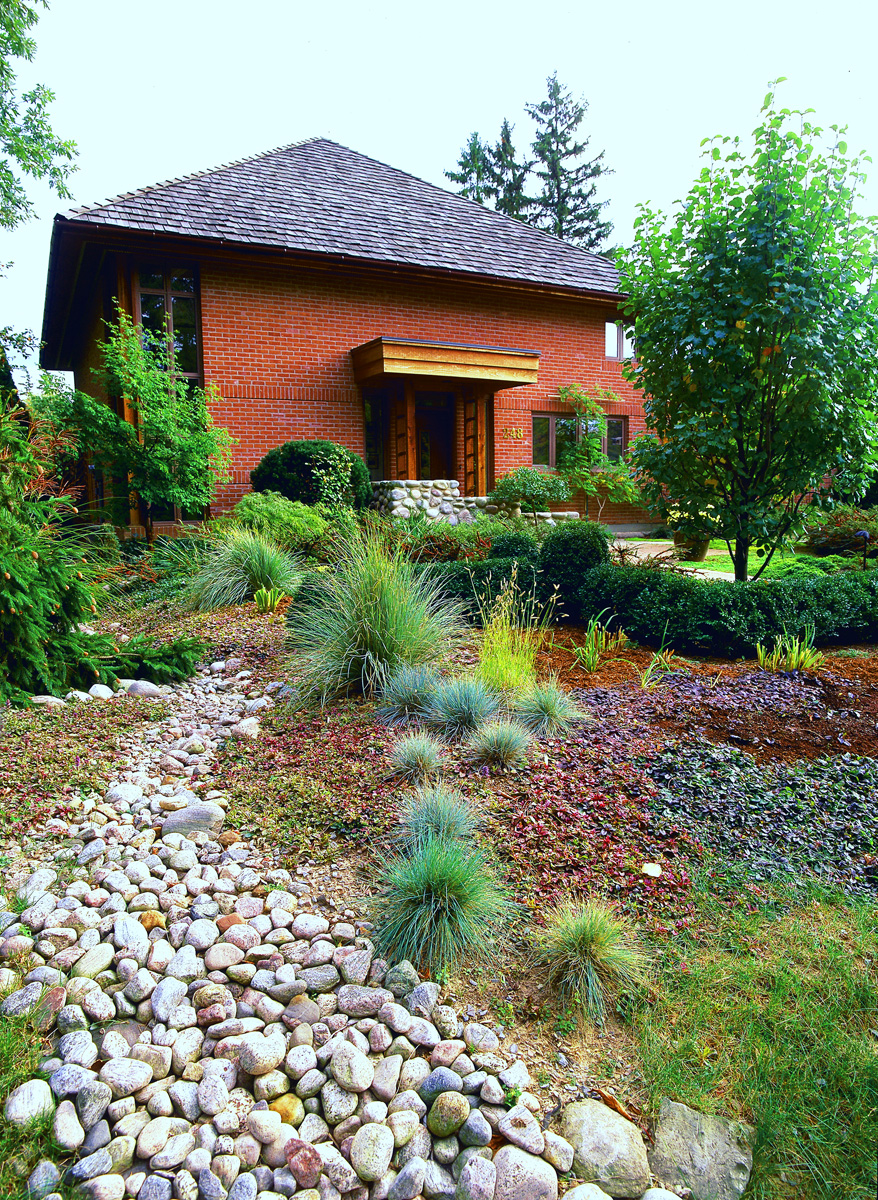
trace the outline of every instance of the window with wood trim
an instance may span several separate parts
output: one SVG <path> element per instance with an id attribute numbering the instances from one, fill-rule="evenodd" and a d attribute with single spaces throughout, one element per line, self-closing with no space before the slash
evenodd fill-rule
<path id="1" fill-rule="evenodd" d="M 198 305 L 198 282 L 195 270 L 190 268 L 166 268 L 142 263 L 137 270 L 134 290 L 137 305 L 136 320 L 149 332 L 159 337 L 170 336 L 175 352 L 180 375 L 198 384 L 201 375 L 200 328 Z"/>
<path id="2" fill-rule="evenodd" d="M 532 418 L 532 461 L 534 466 L 549 469 L 557 469 L 557 464 L 563 460 L 564 451 L 576 443 L 584 430 L 584 421 L 571 414 L 553 414 L 533 413 Z M 602 451 L 614 462 L 623 456 L 627 445 L 627 417 L 607 416 L 606 420 L 606 431 L 602 439 Z"/>
<path id="3" fill-rule="evenodd" d="M 622 322 L 614 322 L 606 321 L 605 326 L 605 356 L 610 359 L 624 360 L 634 357 L 634 347 L 633 332 L 630 327 L 626 327 Z"/>

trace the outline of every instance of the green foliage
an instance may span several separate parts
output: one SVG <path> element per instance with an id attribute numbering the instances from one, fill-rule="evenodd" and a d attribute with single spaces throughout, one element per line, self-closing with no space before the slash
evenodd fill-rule
<path id="1" fill-rule="evenodd" d="M 432 838 L 445 841 L 468 841 L 474 838 L 481 826 L 480 820 L 462 793 L 442 783 L 418 786 L 411 795 L 405 797 L 400 807 L 398 839 L 407 853 L 411 855 L 418 853 L 421 847 Z"/>
<path id="2" fill-rule="evenodd" d="M 598 250 L 612 231 L 612 223 L 600 219 L 607 202 L 596 201 L 597 181 L 602 175 L 612 173 L 603 165 L 604 151 L 591 160 L 583 160 L 590 140 L 576 141 L 577 136 L 588 106 L 584 98 L 577 102 L 557 79 L 557 72 L 547 78 L 547 94 L 545 100 L 524 107 L 536 126 L 536 136 L 532 146 L 535 158 L 535 173 L 542 182 L 541 192 L 535 199 L 532 223 L 552 234 L 590 250 Z"/>
<path id="3" fill-rule="evenodd" d="M 652 644 L 662 640 L 673 650 L 732 655 L 754 651 L 758 642 L 767 643 L 786 632 L 799 637 L 812 624 L 817 643 L 873 640 L 878 634 L 878 573 L 853 572 L 816 578 L 766 579 L 744 584 L 644 568 L 600 566 L 588 573 L 580 590 L 581 611 L 586 618 L 610 610 L 634 642 Z"/>
<path id="4" fill-rule="evenodd" d="M 483 143 L 478 133 L 473 131 L 460 154 L 456 170 L 444 172 L 446 178 L 459 185 L 459 194 L 480 204 L 484 204 L 490 193 L 492 177 L 491 152 L 490 147 Z"/>
<path id="5" fill-rule="evenodd" d="M 413 783 L 422 783 L 440 774 L 446 763 L 445 751 L 442 745 L 436 738 L 425 732 L 417 732 L 404 735 L 397 740 L 392 747 L 390 755 L 391 763 L 391 775 Z"/>
<path id="6" fill-rule="evenodd" d="M 277 611 L 285 595 L 282 589 L 276 587 L 272 588 L 263 588 L 258 589 L 254 594 L 254 600 L 258 612 L 262 614 L 269 614 Z"/>
<path id="7" fill-rule="evenodd" d="M 508 769 L 526 766 L 532 742 L 532 735 L 526 728 L 514 721 L 500 719 L 483 723 L 471 731 L 466 741 L 465 754 L 472 765 Z"/>
<path id="8" fill-rule="evenodd" d="M 513 530 L 506 532 L 501 532 L 492 537 L 488 554 L 488 560 L 512 558 L 536 561 L 539 555 L 539 545 L 530 532 Z"/>
<path id="9" fill-rule="evenodd" d="M 443 680 L 439 683 L 427 709 L 426 720 L 429 725 L 442 733 L 446 738 L 455 739 L 463 736 L 497 715 L 500 707 L 499 695 L 478 678 L 461 676 Z"/>
<path id="10" fill-rule="evenodd" d="M 586 498 L 586 516 L 588 516 L 591 502 L 595 503 L 598 521 L 607 502 L 622 503 L 636 503 L 641 497 L 626 459 L 610 459 L 603 447 L 607 432 L 607 417 L 601 401 L 608 403 L 620 401 L 617 394 L 605 389 L 597 389 L 591 394 L 576 383 L 559 389 L 559 400 L 573 409 L 578 419 L 578 438 L 561 452 L 558 463 L 558 470 L 566 479 L 573 491 L 582 491 Z"/>
<path id="11" fill-rule="evenodd" d="M 287 595 L 294 595 L 302 585 L 302 572 L 294 557 L 266 537 L 249 529 L 231 527 L 225 535 L 217 538 L 192 582 L 191 599 L 195 607 L 204 610 L 240 604 L 253 597 L 259 589 L 279 588 Z"/>
<path id="12" fill-rule="evenodd" d="M 479 659 L 476 675 L 490 686 L 499 690 L 527 688 L 535 681 L 536 657 L 543 643 L 554 612 L 554 597 L 545 605 L 539 600 L 535 583 L 528 589 L 519 585 L 517 568 L 514 569 L 496 596 L 481 608 L 480 617 L 484 630 L 479 646 Z"/>
<path id="13" fill-rule="evenodd" d="M 376 881 L 379 892 L 370 898 L 370 914 L 375 926 L 372 936 L 379 954 L 391 961 L 408 960 L 440 981 L 466 959 L 487 959 L 493 951 L 494 940 L 511 914 L 510 900 L 482 852 L 474 844 L 430 837 L 421 844 L 416 856 L 402 855 L 388 862 Z"/>
<path id="14" fill-rule="evenodd" d="M 562 523 L 555 527 L 543 542 L 540 553 L 540 563 L 544 587 L 556 589 L 565 614 L 575 619 L 580 616 L 579 593 L 583 579 L 593 568 L 609 562 L 609 545 L 612 535 L 606 527 L 595 522 L 579 520 Z"/>
<path id="15" fill-rule="evenodd" d="M 878 553 L 878 509 L 864 510 L 853 505 L 843 504 L 827 512 L 817 510 L 808 516 L 808 525 L 806 539 L 808 545 L 821 555 L 850 553 L 862 557 L 865 540 L 868 554 Z M 869 533 L 868 540 L 856 535 L 862 532 Z"/>
<path id="16" fill-rule="evenodd" d="M 530 590 L 538 584 L 539 572 L 533 562 L 520 560 L 516 558 L 497 558 L 484 561 L 443 563 L 434 568 L 432 574 L 443 594 L 450 601 L 460 602 L 469 620 L 479 622 L 505 587 L 509 586 L 513 578 L 517 577 L 520 587 Z"/>
<path id="17" fill-rule="evenodd" d="M 735 542 L 735 578 L 744 580 L 751 543 L 769 552 L 802 529 L 806 504 L 830 508 L 840 494 L 861 494 L 878 461 L 875 402 L 878 391 L 878 290 L 874 285 L 877 222 L 854 214 L 862 186 L 861 159 L 848 159 L 843 130 L 834 127 L 826 142 L 804 113 L 776 110 L 769 92 L 750 156 L 737 138 L 710 141 L 700 178 L 670 220 L 642 205 L 635 227 L 635 244 L 623 257 L 621 288 L 628 296 L 626 312 L 635 325 L 638 357 L 626 367 L 627 377 L 643 392 L 649 435 L 634 442 L 633 460 L 642 490 L 664 520 L 671 504 L 679 508 L 682 533 L 707 533 Z"/>
<path id="18" fill-rule="evenodd" d="M 485 193 L 494 203 L 495 210 L 507 216 L 526 221 L 534 202 L 526 193 L 527 181 L 533 164 L 526 159 L 519 159 L 512 140 L 513 127 L 505 117 L 502 122 L 498 140 L 494 146 L 486 148 L 489 161 L 490 182 L 484 189 Z"/>
<path id="19" fill-rule="evenodd" d="M 399 725 L 423 720 L 439 681 L 439 675 L 432 665 L 413 665 L 403 664 L 386 679 L 382 687 L 381 698 L 376 708 L 376 717 L 387 725 Z"/>
<path id="20" fill-rule="evenodd" d="M 797 670 L 816 670 L 825 664 L 825 656 L 816 650 L 813 645 L 815 632 L 813 625 L 808 625 L 799 637 L 785 633 L 777 637 L 771 650 L 761 644 L 757 644 L 757 659 L 760 667 L 765 670 L 775 672 L 787 672 Z"/>
<path id="21" fill-rule="evenodd" d="M 123 677 L 148 679 L 158 684 L 169 684 L 182 681 L 195 675 L 199 663 L 207 659 L 211 649 L 208 643 L 195 638 L 179 637 L 169 642 L 157 643 L 155 639 L 138 633 L 121 646 L 115 664 L 116 672 Z"/>
<path id="22" fill-rule="evenodd" d="M 246 493 L 232 510 L 231 519 L 236 523 L 269 538 L 284 550 L 321 557 L 321 547 L 331 534 L 331 525 L 315 508 L 288 499 L 278 492 L 268 490 Z"/>
<path id="23" fill-rule="evenodd" d="M 862 561 L 859 557 L 853 558 L 835 554 L 829 554 L 824 556 L 806 555 L 780 559 L 776 557 L 764 572 L 764 578 L 781 578 L 817 576 L 843 572 L 858 571 L 862 570 Z"/>
<path id="24" fill-rule="evenodd" d="M 323 503 L 333 508 L 351 506 L 359 509 L 367 506 L 372 500 L 372 490 L 367 467 L 359 455 L 334 442 L 320 439 L 288 441 L 269 451 L 251 473 L 251 483 L 256 492 L 274 491 L 293 501 L 309 505 Z"/>
<path id="25" fill-rule="evenodd" d="M 488 499 L 495 504 L 506 503 L 519 504 L 533 513 L 534 524 L 537 525 L 536 511 L 547 509 L 550 504 L 567 502 L 570 498 L 570 490 L 566 480 L 557 474 L 532 467 L 521 466 L 502 476 L 498 479 Z"/>
<path id="26" fill-rule="evenodd" d="M 559 686 L 555 679 L 537 683 L 534 687 L 515 698 L 513 709 L 514 717 L 519 724 L 537 737 L 554 737 L 567 732 L 574 723 L 588 720 L 587 715 L 566 691 Z"/>
<path id="27" fill-rule="evenodd" d="M 602 623 L 605 611 L 589 618 L 586 623 L 583 642 L 572 647 L 575 663 L 589 675 L 597 671 L 603 659 L 609 656 L 616 656 L 627 644 L 628 639 L 623 631 L 613 631 Z"/>
<path id="28" fill-rule="evenodd" d="M 37 47 L 30 33 L 38 21 L 38 5 L 20 0 L 6 0 L 0 7 L 0 142 L 3 148 L 3 157 L 0 161 L 0 225 L 11 229 L 35 214 L 16 169 L 32 178 L 45 180 L 61 199 L 71 197 L 66 181 L 74 169 L 72 162 L 76 154 L 75 142 L 58 139 L 51 127 L 47 110 L 54 99 L 54 93 L 42 84 L 37 84 L 19 96 L 16 88 L 15 59 L 32 62 Z"/>
<path id="29" fill-rule="evenodd" d="M 368 532 L 349 541 L 333 570 L 317 577 L 303 593 L 302 603 L 292 606 L 287 615 L 291 647 L 299 656 L 296 664 L 302 694 L 323 703 L 333 696 L 352 690 L 369 695 L 381 689 L 386 679 L 401 666 L 435 663 L 456 646 L 464 634 L 460 606 L 446 600 L 432 574 L 407 559 L 398 549 L 388 550 L 375 532 Z"/>
<path id="30" fill-rule="evenodd" d="M 645 980 L 647 959 L 629 922 L 615 913 L 604 901 L 589 899 L 581 902 L 563 901 L 547 912 L 545 926 L 536 928 L 532 934 L 534 962 L 544 968 L 564 1003 L 574 1003 L 596 1024 L 602 1027 L 605 1023 L 608 996 L 617 996 L 619 992 L 636 989 Z"/>

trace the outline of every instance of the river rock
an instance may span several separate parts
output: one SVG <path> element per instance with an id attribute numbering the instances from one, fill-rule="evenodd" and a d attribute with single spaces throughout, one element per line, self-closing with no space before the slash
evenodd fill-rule
<path id="1" fill-rule="evenodd" d="M 704 1115 L 682 1104 L 664 1098 L 661 1102 L 653 1149 L 648 1153 L 649 1165 L 654 1175 L 670 1188 L 689 1188 L 695 1200 L 738 1200 L 746 1188 L 752 1169 L 752 1150 L 756 1134 L 753 1127 L 721 1116 Z"/>
<path id="2" fill-rule="evenodd" d="M 612 1197 L 640 1196 L 650 1184 L 650 1170 L 645 1147 L 639 1130 L 635 1125 L 599 1101 L 587 1099 L 567 1105 L 562 1114 L 561 1134 L 574 1148 L 573 1170 L 577 1177 L 598 1185 Z"/>

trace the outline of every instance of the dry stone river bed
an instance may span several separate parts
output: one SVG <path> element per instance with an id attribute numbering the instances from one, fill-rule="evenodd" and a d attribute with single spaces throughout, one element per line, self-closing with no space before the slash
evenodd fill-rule
<path id="1" fill-rule="evenodd" d="M 228 737 L 259 737 L 259 712 L 271 706 L 276 684 L 248 698 L 248 675 L 230 658 L 175 689 L 122 680 L 127 691 L 166 699 L 171 713 L 126 746 L 116 780 L 103 795 L 82 798 L 71 822 L 52 818 L 40 832 L 40 855 L 14 861 L 12 883 L 20 902 L 0 914 L 0 1018 L 30 1012 L 53 1045 L 37 1076 L 15 1088 L 5 1101 L 5 1120 L 21 1126 L 48 1114 L 59 1151 L 22 1181 L 22 1195 L 57 1200 L 70 1188 L 91 1200 L 340 1200 L 554 1200 L 566 1186 L 568 1200 L 603 1200 L 604 1196 L 667 1200 L 684 1195 L 739 1196 L 750 1174 L 750 1130 L 718 1118 L 703 1118 L 680 1105 L 664 1104 L 649 1154 L 638 1127 L 596 1099 L 572 1102 L 549 1120 L 508 1035 L 461 1016 L 409 962 L 385 963 L 374 954 L 369 925 L 345 899 L 319 892 L 306 867 L 284 871 L 223 828 L 227 798 L 211 786 L 211 761 L 217 745 Z M 108 689 L 94 688 L 92 697 L 71 697 L 69 703 L 118 704 Z"/>

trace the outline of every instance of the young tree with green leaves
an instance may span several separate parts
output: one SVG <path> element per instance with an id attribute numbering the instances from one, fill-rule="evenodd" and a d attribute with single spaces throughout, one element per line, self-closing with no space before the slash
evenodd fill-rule
<path id="1" fill-rule="evenodd" d="M 491 179 L 485 194 L 493 201 L 495 210 L 525 222 L 533 202 L 527 195 L 525 189 L 532 165 L 527 159 L 519 160 L 512 140 L 513 126 L 504 118 L 501 127 L 500 136 L 495 146 L 488 151 Z"/>
<path id="2" fill-rule="evenodd" d="M 482 141 L 478 133 L 473 131 L 461 152 L 456 171 L 444 171 L 446 178 L 459 185 L 459 194 L 484 205 L 489 195 L 489 191 L 492 181 L 492 168 L 490 147 Z"/>
<path id="3" fill-rule="evenodd" d="M 46 0 L 33 4 L 18 0 L 0 0 L 0 148 L 0 226 L 11 229 L 34 214 L 19 174 L 46 180 L 62 199 L 70 196 L 66 181 L 74 169 L 75 143 L 57 138 L 51 127 L 47 110 L 54 99 L 53 91 L 40 84 L 19 96 L 15 72 L 15 60 L 32 61 L 37 45 L 29 33 L 39 20 L 38 6 L 48 7 Z"/>
<path id="4" fill-rule="evenodd" d="M 558 463 L 558 470 L 566 479 L 573 491 L 582 491 L 586 499 L 586 519 L 590 516 L 590 502 L 594 501 L 599 522 L 606 503 L 636 503 L 640 494 L 627 461 L 623 458 L 612 460 L 606 452 L 607 418 L 600 400 L 612 402 L 620 400 L 616 394 L 606 389 L 599 389 L 589 392 L 576 383 L 559 388 L 559 400 L 570 406 L 577 415 L 579 426 L 579 437 L 564 449 Z"/>
<path id="5" fill-rule="evenodd" d="M 228 478 L 232 441 L 228 431 L 213 424 L 208 404 L 219 397 L 214 384 L 196 388 L 179 375 L 172 340 L 153 336 L 120 310 L 117 324 L 109 326 L 107 340 L 100 347 L 104 367 L 98 372 L 110 396 L 124 399 L 134 412 L 134 423 L 118 416 L 111 407 L 81 392 L 70 392 L 44 376 L 43 393 L 31 400 L 34 410 L 60 428 L 75 430 L 78 447 L 95 465 L 124 480 L 144 505 L 148 542 L 153 542 L 153 506 L 171 504 L 192 511 L 202 511 L 212 500 L 216 484 Z"/>
<path id="6" fill-rule="evenodd" d="M 531 222 L 546 231 L 591 250 L 597 250 L 612 231 L 612 224 L 600 218 L 606 203 L 596 200 L 598 178 L 611 172 L 603 165 L 604 151 L 589 161 L 583 158 L 591 140 L 577 141 L 577 135 L 588 106 L 584 99 L 576 101 L 558 80 L 556 71 L 547 80 L 547 97 L 538 103 L 524 105 L 538 128 L 532 146 L 535 158 L 535 173 L 542 182 L 541 192 L 535 199 Z"/>
<path id="7" fill-rule="evenodd" d="M 621 290 L 629 295 L 626 311 L 635 326 L 637 356 L 626 368 L 627 377 L 643 392 L 649 435 L 635 441 L 632 458 L 642 489 L 659 514 L 677 508 L 681 532 L 722 537 L 730 546 L 737 580 L 746 580 L 750 547 L 766 554 L 760 573 L 777 547 L 800 531 L 808 503 L 830 508 L 839 495 L 861 494 L 878 464 L 878 288 L 878 221 L 855 214 L 863 180 L 860 157 L 848 158 L 843 129 L 834 125 L 828 138 L 801 113 L 775 107 L 774 92 L 768 92 L 751 152 L 736 137 L 707 140 L 706 162 L 695 185 L 670 218 L 643 206 L 636 221 L 634 246 L 622 256 Z"/>

